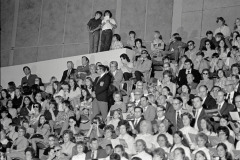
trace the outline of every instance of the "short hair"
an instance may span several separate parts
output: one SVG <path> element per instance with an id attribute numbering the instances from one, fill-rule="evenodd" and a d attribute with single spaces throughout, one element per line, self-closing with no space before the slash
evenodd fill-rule
<path id="1" fill-rule="evenodd" d="M 197 143 L 198 138 L 200 138 L 204 139 L 206 143 L 205 142 L 205 146 L 208 142 L 208 137 L 205 133 L 201 132 L 199 132 L 195 138 L 195 139 Z M 206 145 L 205 147 L 207 147 Z"/>
<path id="2" fill-rule="evenodd" d="M 144 98 L 145 98 L 146 101 L 148 101 L 148 97 L 146 96 L 142 96 L 141 99 Z"/>
<path id="3" fill-rule="evenodd" d="M 225 19 L 222 17 L 217 17 L 216 23 L 218 23 L 220 19 L 222 21 L 225 26 Z"/>
<path id="4" fill-rule="evenodd" d="M 32 157 L 36 156 L 35 155 L 35 150 L 31 147 L 27 147 L 25 150 L 25 154 L 28 152 L 30 152 Z"/>
<path id="5" fill-rule="evenodd" d="M 112 14 L 110 10 L 105 10 L 104 15 L 105 17 L 106 13 L 110 13 L 109 14 L 110 19 L 112 16 Z"/>
<path id="6" fill-rule="evenodd" d="M 227 139 L 228 139 L 230 134 L 229 129 L 225 126 L 219 126 L 217 129 L 217 133 L 219 136 L 220 131 L 224 132 L 226 135 Z"/>
<path id="7" fill-rule="evenodd" d="M 175 37 L 176 36 L 180 36 L 180 34 L 178 33 L 174 33 L 171 35 Z"/>
<path id="8" fill-rule="evenodd" d="M 173 100 L 177 100 L 182 103 L 183 103 L 183 101 L 181 97 L 174 97 Z"/>
<path id="9" fill-rule="evenodd" d="M 213 32 L 209 30 L 209 31 L 206 32 L 206 36 L 210 34 L 213 34 Z"/>
<path id="10" fill-rule="evenodd" d="M 90 140 L 90 144 L 91 143 L 94 141 L 98 141 L 98 139 L 97 138 L 93 138 Z"/>
<path id="11" fill-rule="evenodd" d="M 199 90 L 201 88 L 205 88 L 206 90 L 207 91 L 208 91 L 208 87 L 205 85 L 201 85 L 200 87 L 199 85 Z"/>
<path id="12" fill-rule="evenodd" d="M 121 100 L 122 98 L 122 93 L 120 91 L 116 91 L 113 93 L 113 97 L 115 97 L 115 95 L 120 95 Z"/>
<path id="13" fill-rule="evenodd" d="M 118 62 L 116 61 L 112 61 L 111 60 L 110 65 L 113 64 L 117 67 L 115 68 L 118 68 Z"/>
<path id="14" fill-rule="evenodd" d="M 166 154 L 164 150 L 161 148 L 156 148 L 155 150 L 154 148 L 153 155 L 158 155 L 159 156 L 164 160 L 168 159 L 166 158 Z"/>
<path id="15" fill-rule="evenodd" d="M 121 41 L 121 36 L 118 34 L 114 34 L 113 37 L 117 37 L 115 38 L 119 41 Z"/>
<path id="16" fill-rule="evenodd" d="M 130 30 L 129 35 L 132 34 L 134 34 L 135 37 L 136 35 L 135 31 L 131 31 Z"/>
<path id="17" fill-rule="evenodd" d="M 82 56 L 82 60 L 84 57 L 89 64 L 89 58 L 85 56 Z"/>
<path id="18" fill-rule="evenodd" d="M 107 143 L 106 148 L 107 146 L 111 148 L 112 150 L 113 148 L 112 144 L 108 144 Z"/>
<path id="19" fill-rule="evenodd" d="M 142 47 L 142 39 L 138 38 L 136 39 L 135 40 L 135 46 L 137 42 L 140 42 Z"/>
<path id="20" fill-rule="evenodd" d="M 106 69 L 106 66 L 102 65 L 98 65 L 99 69 L 103 70 L 105 73 Z"/>
<path id="21" fill-rule="evenodd" d="M 110 124 L 111 125 L 106 125 L 104 129 L 104 131 L 107 131 L 108 130 L 112 132 L 113 134 L 114 130 L 114 126 Z"/>
<path id="22" fill-rule="evenodd" d="M 22 129 L 26 134 L 26 128 L 22 126 L 18 128 L 18 130 Z"/>
<path id="23" fill-rule="evenodd" d="M 164 56 L 166 57 L 163 57 L 162 61 L 164 61 L 166 59 L 170 60 L 170 57 L 168 56 Z"/>
<path id="24" fill-rule="evenodd" d="M 194 96 L 193 99 L 198 98 L 202 103 L 203 99 L 199 96 Z"/>
<path id="25" fill-rule="evenodd" d="M 199 52 L 195 55 L 202 55 L 200 56 L 204 57 L 204 52 Z"/>
<path id="26" fill-rule="evenodd" d="M 123 126 L 127 127 L 126 128 L 126 131 L 129 132 L 131 131 L 131 127 L 128 121 L 126 120 L 120 120 L 118 123 L 118 127 Z"/>
<path id="27" fill-rule="evenodd" d="M 102 12 L 101 11 L 97 11 L 96 10 L 95 15 L 98 14 L 100 14 L 102 17 Z"/>
<path id="28" fill-rule="evenodd" d="M 193 64 L 191 59 L 186 59 L 184 63 L 190 63 L 192 65 Z"/>
<path id="29" fill-rule="evenodd" d="M 121 160 L 121 159 L 120 155 L 116 153 L 112 153 L 110 156 L 110 160 Z"/>
<path id="30" fill-rule="evenodd" d="M 160 108 L 164 111 L 166 111 L 166 108 L 162 105 L 157 105 L 157 108 Z"/>
<path id="31" fill-rule="evenodd" d="M 143 114 L 143 108 L 141 107 L 136 106 L 134 109 L 135 112 L 136 109 L 140 109 Z"/>
<path id="32" fill-rule="evenodd" d="M 192 40 L 189 40 L 187 43 L 187 44 L 192 43 L 193 43 L 194 46 L 195 44 L 196 43 Z"/>
<path id="33" fill-rule="evenodd" d="M 186 112 L 185 112 L 181 115 L 182 119 L 185 115 L 186 116 L 189 118 L 190 124 L 192 122 L 193 118 L 193 117 L 190 113 Z"/>
<path id="34" fill-rule="evenodd" d="M 120 55 L 120 58 L 124 59 L 128 62 L 130 62 L 130 59 L 127 54 L 124 53 Z"/>
<path id="35" fill-rule="evenodd" d="M 74 67 L 74 63 L 71 61 L 67 61 L 67 65 L 69 62 L 73 68 Z"/>
<path id="36" fill-rule="evenodd" d="M 26 68 L 31 71 L 29 67 L 28 66 L 24 66 L 23 68 L 23 72 Z"/>

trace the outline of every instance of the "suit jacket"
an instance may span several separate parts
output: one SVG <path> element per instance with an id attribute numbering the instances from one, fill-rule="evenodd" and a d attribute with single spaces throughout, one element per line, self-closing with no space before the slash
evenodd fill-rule
<path id="1" fill-rule="evenodd" d="M 144 119 L 149 121 L 153 121 L 155 118 L 156 114 L 156 110 L 153 106 L 149 105 L 148 106 L 146 111 L 144 111 L 143 116 L 144 114 Z"/>
<path id="2" fill-rule="evenodd" d="M 238 86 L 236 92 L 239 93 L 240 93 L 240 84 L 238 82 Z"/>
<path id="3" fill-rule="evenodd" d="M 103 149 L 98 149 L 97 152 L 97 158 L 95 159 L 106 158 L 107 156 L 107 154 L 105 150 Z M 90 151 L 86 153 L 86 160 L 92 160 L 91 156 L 92 152 L 93 151 Z"/>
<path id="4" fill-rule="evenodd" d="M 193 124 L 193 128 L 196 122 L 198 127 L 199 131 L 201 127 L 200 128 L 201 124 L 201 120 L 207 115 L 204 108 L 203 108 L 198 117 L 197 118 L 197 122 L 195 118 L 194 117 L 192 124 Z"/>
<path id="5" fill-rule="evenodd" d="M 177 119 L 176 118 L 177 114 L 176 116 L 177 113 L 175 109 L 174 111 L 169 113 L 168 116 L 169 117 L 165 117 L 171 122 L 172 126 L 171 128 L 172 132 L 173 133 L 178 130 L 182 128 L 183 126 L 182 117 L 181 120 L 179 127 L 180 125 L 180 128 L 177 128 Z M 183 114 L 182 112 L 181 114 Z"/>
<path id="6" fill-rule="evenodd" d="M 30 85 L 30 87 L 35 84 L 35 80 L 37 77 L 38 76 L 34 74 L 30 74 L 27 80 L 27 76 L 24 76 L 21 81 L 21 86 L 25 83 L 27 83 L 29 87 Z"/>
<path id="7" fill-rule="evenodd" d="M 75 72 L 74 77 L 76 79 L 85 79 L 86 77 L 86 76 L 90 75 L 89 64 L 85 65 L 87 66 L 78 66 Z M 79 73 L 82 72 L 84 73 Z"/>
<path id="8" fill-rule="evenodd" d="M 145 77 L 146 77 L 150 70 L 152 66 L 152 61 L 148 59 L 143 60 L 145 61 L 140 60 L 136 61 L 135 66 L 134 64 L 134 69 L 136 69 L 138 71 L 142 72 L 144 76 Z"/>
<path id="9" fill-rule="evenodd" d="M 74 77 L 74 76 L 76 69 L 71 69 L 71 71 L 69 75 L 68 74 L 68 70 L 66 70 L 64 71 L 60 82 L 62 83 L 63 82 L 72 77 Z"/>
<path id="10" fill-rule="evenodd" d="M 120 85 L 123 79 L 123 74 L 122 70 L 116 70 L 116 72 L 114 76 L 112 72 L 111 72 L 113 80 L 112 79 L 112 84 L 119 90 L 120 89 Z"/>
<path id="11" fill-rule="evenodd" d="M 135 119 L 135 118 L 132 120 L 131 120 L 135 130 L 137 130 L 138 133 L 140 133 L 140 125 L 141 123 L 144 119 L 142 116 L 139 121 L 136 125 L 134 125 Z"/>
<path id="12" fill-rule="evenodd" d="M 209 94 L 208 94 L 203 104 L 203 108 L 207 110 L 209 110 L 214 109 L 214 108 L 216 105 L 216 100 Z"/>
<path id="13" fill-rule="evenodd" d="M 234 106 L 233 105 L 226 102 L 225 101 L 220 110 L 220 114 L 223 115 L 229 115 L 229 111 L 230 112 L 234 110 Z M 216 104 L 215 108 L 218 108 L 218 105 Z"/>
<path id="14" fill-rule="evenodd" d="M 187 78 L 186 69 L 181 69 L 183 70 L 180 70 L 177 80 L 178 80 L 178 85 L 181 86 L 184 84 L 187 84 L 187 80 L 186 76 Z M 201 79 L 201 75 L 198 70 L 192 69 L 191 71 L 192 75 L 193 73 L 194 79 L 193 81 L 198 84 L 199 83 Z"/>
<path id="15" fill-rule="evenodd" d="M 240 94 L 236 92 L 235 91 L 232 99 L 228 99 L 232 102 L 230 103 L 229 101 L 228 103 L 235 105 L 235 97 Z M 229 97 L 226 97 L 226 102 L 228 98 Z"/>
<path id="16" fill-rule="evenodd" d="M 111 82 L 111 78 L 109 74 L 107 73 L 105 73 L 101 78 L 97 77 L 94 82 L 94 89 L 96 97 L 97 100 L 100 101 L 108 102 L 108 90 Z"/>

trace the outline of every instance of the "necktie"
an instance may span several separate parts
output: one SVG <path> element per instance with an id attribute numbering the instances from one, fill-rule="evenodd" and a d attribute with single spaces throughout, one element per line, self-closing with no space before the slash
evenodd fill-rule
<path id="1" fill-rule="evenodd" d="M 198 110 L 196 110 L 195 113 L 195 119 L 197 119 L 198 114 Z"/>
<path id="2" fill-rule="evenodd" d="M 92 151 L 91 155 L 91 159 L 94 159 L 94 151 Z"/>
<path id="3" fill-rule="evenodd" d="M 230 93 L 228 93 L 227 102 L 230 103 L 231 103 L 230 100 Z"/>
<path id="4" fill-rule="evenodd" d="M 138 119 L 135 119 L 134 126 L 136 126 L 138 121 Z"/>
<path id="5" fill-rule="evenodd" d="M 68 78 L 71 72 L 71 70 L 68 70 L 67 74 Z"/>
<path id="6" fill-rule="evenodd" d="M 189 71 L 188 69 L 187 74 L 190 74 L 190 70 Z"/>
<path id="7" fill-rule="evenodd" d="M 180 112 L 177 112 L 177 129 L 178 131 L 181 127 L 181 120 L 182 122 Z"/>

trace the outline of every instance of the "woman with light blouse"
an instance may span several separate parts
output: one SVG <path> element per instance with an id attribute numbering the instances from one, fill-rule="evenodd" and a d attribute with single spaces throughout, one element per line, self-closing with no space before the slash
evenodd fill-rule
<path id="1" fill-rule="evenodd" d="M 209 79 L 210 75 L 210 73 L 209 69 L 203 69 L 202 74 L 202 80 L 200 80 L 200 82 L 197 87 L 197 91 L 198 90 L 200 86 L 204 85 L 207 86 L 208 89 L 211 90 L 213 86 L 213 80 Z"/>

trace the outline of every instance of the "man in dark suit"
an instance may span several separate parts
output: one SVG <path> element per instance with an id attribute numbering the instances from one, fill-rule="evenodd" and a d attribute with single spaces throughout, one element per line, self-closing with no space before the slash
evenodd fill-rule
<path id="1" fill-rule="evenodd" d="M 118 90 L 120 89 L 120 85 L 123 79 L 123 73 L 122 71 L 118 69 L 118 63 L 115 61 L 111 61 L 110 64 L 110 73 L 111 73 L 113 78 L 112 83 Z"/>
<path id="2" fill-rule="evenodd" d="M 107 154 L 105 150 L 103 149 L 99 149 L 99 147 L 98 140 L 96 138 L 92 138 L 90 141 L 90 143 L 91 151 L 90 151 L 86 153 L 86 160 L 92 160 L 103 159 L 107 157 Z"/>
<path id="3" fill-rule="evenodd" d="M 148 98 L 149 97 L 144 96 L 140 98 L 141 102 L 141 106 L 143 109 L 143 111 L 144 119 L 148 121 L 153 121 L 155 119 L 156 115 L 156 109 L 151 105 L 149 105 Z"/>
<path id="4" fill-rule="evenodd" d="M 23 70 L 26 76 L 23 77 L 21 81 L 21 86 L 23 86 L 23 84 L 26 84 L 31 87 L 31 86 L 35 84 L 35 80 L 37 77 L 37 75 L 33 74 L 31 74 L 31 71 L 29 67 L 28 66 L 24 66 L 26 67 L 23 67 Z"/>
<path id="5" fill-rule="evenodd" d="M 193 115 L 194 116 L 193 127 L 198 130 L 202 129 L 200 127 L 201 121 L 206 115 L 205 111 L 202 105 L 202 98 L 199 96 L 195 96 L 193 99 L 193 108 L 194 106 Z"/>
<path id="6" fill-rule="evenodd" d="M 231 112 L 238 112 L 238 113 L 240 117 L 240 95 L 237 95 L 235 98 L 235 107 L 233 111 Z M 232 118 L 232 117 L 231 116 L 231 118 Z"/>
<path id="7" fill-rule="evenodd" d="M 103 117 L 104 121 L 107 116 L 108 110 L 108 90 L 110 85 L 111 79 L 111 77 L 106 72 L 106 68 L 104 65 L 101 65 L 97 66 L 97 72 L 99 76 L 99 77 L 96 78 L 93 85 L 94 86 L 93 97 L 95 97 L 94 101 L 93 102 L 93 117 L 98 114 L 101 113 L 102 115 L 102 119 Z"/>
<path id="8" fill-rule="evenodd" d="M 172 126 L 171 128 L 172 132 L 173 133 L 178 130 L 182 128 L 183 126 L 182 118 L 181 116 L 183 113 L 182 107 L 183 105 L 183 101 L 180 97 L 177 97 L 173 98 L 173 104 L 172 102 L 173 108 L 174 110 L 167 115 L 166 116 L 167 119 L 171 122 Z"/>
<path id="9" fill-rule="evenodd" d="M 70 78 L 74 78 L 75 70 L 77 69 L 74 69 L 74 65 L 72 61 L 68 61 L 67 63 L 67 67 L 68 69 L 64 71 L 60 82 L 63 83 L 61 82 L 67 81 L 68 82 Z"/>
<path id="10" fill-rule="evenodd" d="M 133 133 L 133 134 L 137 134 L 140 133 L 140 123 L 144 120 L 143 115 L 143 109 L 140 107 L 135 107 L 134 110 L 134 119 L 130 122 L 132 122 L 134 128 Z"/>
<path id="11" fill-rule="evenodd" d="M 237 92 L 236 93 L 234 89 L 235 85 L 233 80 L 227 80 L 225 84 L 225 89 L 227 93 L 225 94 L 227 94 L 226 97 L 226 101 L 230 104 L 236 105 L 235 104 L 235 98 L 238 93 Z"/>
<path id="12" fill-rule="evenodd" d="M 181 86 L 184 84 L 187 84 L 187 74 L 190 74 L 191 73 L 194 77 L 193 83 L 194 82 L 198 84 L 200 82 L 201 76 L 198 70 L 193 69 L 193 64 L 191 60 L 190 59 L 186 59 L 188 60 L 185 60 L 184 65 L 185 68 L 181 70 L 180 71 L 178 77 L 177 76 L 178 85 Z"/>
<path id="13" fill-rule="evenodd" d="M 174 110 L 172 106 L 173 105 L 166 101 L 167 99 L 168 98 L 164 95 L 160 95 L 162 96 L 159 96 L 157 100 L 157 104 L 162 106 L 166 109 L 163 110 L 165 110 L 165 114 L 168 114 Z"/>
<path id="14" fill-rule="evenodd" d="M 203 85 L 201 86 L 200 86 L 198 91 L 198 95 L 202 98 L 203 108 L 207 110 L 213 109 L 213 108 L 216 104 L 215 98 L 214 100 L 213 98 L 209 93 L 208 95 L 208 90 L 207 86 Z"/>
<path id="15" fill-rule="evenodd" d="M 232 75 L 232 81 L 233 79 L 235 86 L 234 84 L 234 88 L 235 92 L 240 93 L 240 91 L 239 78 L 240 78 L 239 75 Z M 233 68 L 232 66 L 231 68 Z M 237 67 L 236 66 L 236 68 L 237 68 Z"/>
<path id="16" fill-rule="evenodd" d="M 217 104 L 214 108 L 214 109 L 218 109 L 219 110 L 217 115 L 214 115 L 213 117 L 215 121 L 219 121 L 220 120 L 220 116 L 225 115 L 229 115 L 229 111 L 230 112 L 234 110 L 234 106 L 225 101 L 225 92 L 223 90 L 219 90 L 221 91 L 218 91 L 217 98 Z"/>
<path id="17" fill-rule="evenodd" d="M 76 79 L 80 79 L 84 80 L 86 77 L 86 76 L 90 75 L 89 63 L 89 59 L 85 56 L 83 56 L 82 59 L 82 65 L 77 67 L 76 72 L 75 70 L 74 78 Z"/>

